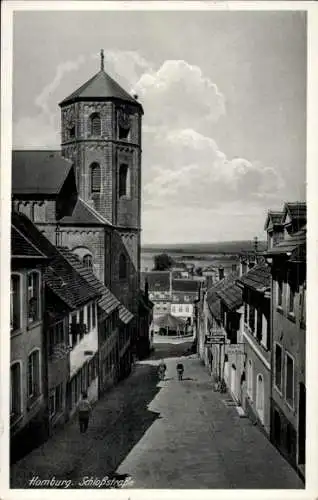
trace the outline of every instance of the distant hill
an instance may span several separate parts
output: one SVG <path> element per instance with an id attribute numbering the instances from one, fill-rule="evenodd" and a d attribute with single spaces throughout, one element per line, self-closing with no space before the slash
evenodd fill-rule
<path id="1" fill-rule="evenodd" d="M 202 243 L 177 244 L 157 245 L 143 245 L 141 249 L 142 253 L 181 253 L 186 255 L 197 254 L 237 254 L 241 252 L 254 251 L 254 241 L 244 240 L 242 241 L 232 241 L 224 242 Z M 258 241 L 258 251 L 265 251 L 267 244 L 265 241 Z"/>

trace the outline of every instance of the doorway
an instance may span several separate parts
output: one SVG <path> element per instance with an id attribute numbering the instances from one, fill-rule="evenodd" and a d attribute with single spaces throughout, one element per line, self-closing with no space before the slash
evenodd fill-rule
<path id="1" fill-rule="evenodd" d="M 304 384 L 300 382 L 299 387 L 299 412 L 298 435 L 298 464 L 305 464 L 305 458 L 306 426 L 306 389 Z"/>

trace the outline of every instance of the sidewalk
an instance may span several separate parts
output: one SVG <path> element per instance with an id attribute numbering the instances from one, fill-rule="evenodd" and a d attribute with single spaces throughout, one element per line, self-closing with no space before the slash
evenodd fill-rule
<path id="1" fill-rule="evenodd" d="M 10 470 L 11 488 L 27 488 L 32 478 L 38 476 L 42 479 L 50 478 L 79 480 L 82 474 L 87 475 L 88 471 L 99 472 L 103 475 L 113 473 L 120 462 L 129 451 L 127 438 L 121 449 L 116 441 L 119 434 L 123 434 L 123 427 L 127 425 L 127 409 L 130 409 L 133 400 L 135 400 L 140 414 L 140 421 L 134 422 L 134 433 L 137 425 L 142 429 L 143 421 L 148 419 L 144 415 L 145 407 L 159 389 L 156 385 L 157 379 L 157 367 L 143 366 L 137 364 L 130 376 L 104 395 L 102 399 L 98 401 L 93 410 L 87 434 L 80 434 L 78 422 L 76 418 L 69 422 L 46 442 L 12 466 Z M 108 455 L 102 464 L 100 458 L 105 447 L 107 447 Z M 87 459 L 92 454 L 92 460 Z M 146 377 L 146 384 L 142 383 Z"/>

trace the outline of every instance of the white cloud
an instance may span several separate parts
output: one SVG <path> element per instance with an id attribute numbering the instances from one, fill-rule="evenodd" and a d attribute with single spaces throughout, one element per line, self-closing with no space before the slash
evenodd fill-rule
<path id="1" fill-rule="evenodd" d="M 165 239 L 173 238 L 186 223 L 183 216 L 185 206 L 188 210 L 187 221 L 193 221 L 201 209 L 201 220 L 206 224 L 213 216 L 226 225 L 224 213 L 232 213 L 233 203 L 245 202 L 240 207 L 242 220 L 249 220 L 258 207 L 266 206 L 277 199 L 284 184 L 275 169 L 244 158 L 227 158 L 226 152 L 221 151 L 213 137 L 213 130 L 221 116 L 225 116 L 225 99 L 215 83 L 197 67 L 181 60 L 165 60 L 158 69 L 135 51 L 110 50 L 105 53 L 105 70 L 126 89 L 137 93 L 145 111 L 143 122 L 143 199 L 145 227 L 146 234 L 150 230 L 149 217 L 156 221 L 156 230 L 160 232 L 169 219 L 170 233 L 165 232 Z M 60 112 L 57 103 L 77 88 L 100 68 L 95 62 L 99 56 L 91 55 L 62 63 L 57 67 L 53 79 L 40 92 L 34 104 L 38 112 L 34 117 L 16 117 L 13 130 L 15 147 L 58 147 L 60 140 Z M 234 209 L 233 217 L 239 213 Z M 178 217 L 183 217 L 181 225 Z"/>
<path id="2" fill-rule="evenodd" d="M 149 151 L 147 146 L 145 153 L 148 171 L 145 177 L 144 200 L 145 207 L 164 206 L 168 204 L 175 206 L 179 205 L 212 207 L 233 201 L 245 199 L 245 203 L 264 203 L 277 197 L 283 186 L 283 182 L 281 178 L 273 168 L 265 167 L 258 162 L 253 163 L 243 158 L 228 159 L 225 154 L 219 150 L 217 144 L 213 139 L 206 137 L 191 129 L 167 131 L 165 135 L 162 129 L 148 144 L 153 144 L 153 151 Z M 150 156 L 156 157 L 156 165 L 151 166 Z"/>
<path id="3" fill-rule="evenodd" d="M 207 121 L 212 123 L 218 120 L 225 112 L 224 98 L 215 84 L 208 78 L 203 75 L 201 69 L 197 66 L 193 66 L 182 60 L 166 60 L 157 71 L 144 73 L 136 84 L 135 89 L 146 110 L 145 123 L 156 127 L 161 126 L 168 126 L 172 128 L 187 128 L 190 124 L 192 128 L 202 127 Z"/>

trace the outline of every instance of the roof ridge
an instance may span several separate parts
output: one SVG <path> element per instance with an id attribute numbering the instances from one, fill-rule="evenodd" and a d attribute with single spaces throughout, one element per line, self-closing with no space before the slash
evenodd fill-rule
<path id="1" fill-rule="evenodd" d="M 112 225 L 106 218 L 99 213 L 96 209 L 92 207 L 84 200 L 80 197 L 77 199 L 82 202 L 87 209 L 92 212 L 92 213 L 95 217 L 99 218 L 100 222 L 105 223 L 109 225 Z"/>
<path id="2" fill-rule="evenodd" d="M 47 257 L 38 247 L 37 248 L 33 242 L 24 234 L 18 229 L 14 223 L 12 223 L 13 228 L 33 247 L 36 251 L 42 255 L 42 256 Z"/>

